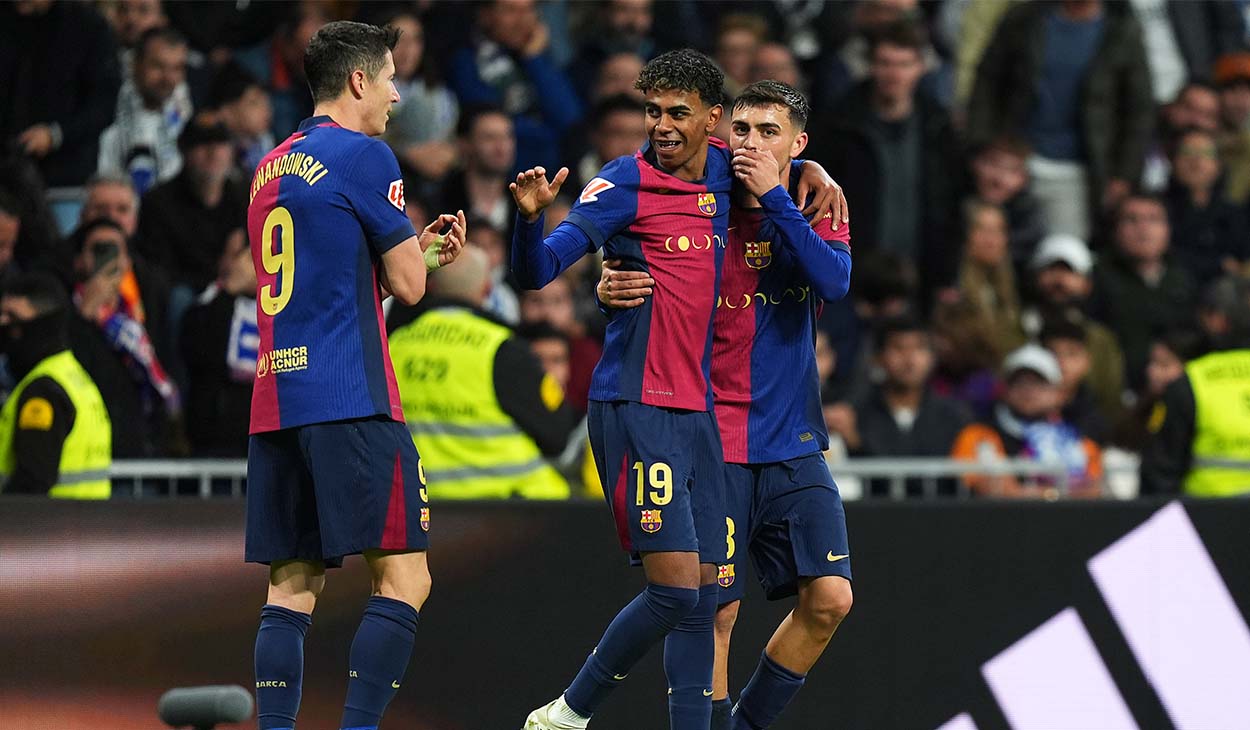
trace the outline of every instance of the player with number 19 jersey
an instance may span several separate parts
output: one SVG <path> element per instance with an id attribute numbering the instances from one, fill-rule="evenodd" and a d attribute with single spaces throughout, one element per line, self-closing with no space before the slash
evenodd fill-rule
<path id="1" fill-rule="evenodd" d="M 261 160 L 253 180 L 247 226 L 257 276 L 257 318 L 260 340 L 249 432 L 256 434 L 310 424 L 375 416 L 403 422 L 399 393 L 389 354 L 377 272 L 381 255 L 416 233 L 404 210 L 403 187 L 396 159 L 385 143 L 339 126 L 326 116 L 305 120 L 296 132 Z"/>

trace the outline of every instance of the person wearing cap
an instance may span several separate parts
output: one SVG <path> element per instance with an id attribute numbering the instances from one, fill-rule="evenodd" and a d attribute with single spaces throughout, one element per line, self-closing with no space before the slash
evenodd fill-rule
<path id="1" fill-rule="evenodd" d="M 1142 495 L 1165 495 L 1182 494 L 1194 497 L 1233 497 L 1250 495 L 1250 281 L 1228 277 L 1215 282 L 1204 301 L 1204 323 L 1214 351 L 1185 364 L 1185 374 L 1167 386 L 1147 425 L 1150 435 L 1141 456 L 1140 489 Z"/>
<path id="2" fill-rule="evenodd" d="M 1030 262 L 1033 286 L 1025 288 L 1032 291 L 1033 299 L 1021 311 L 1020 326 L 1023 337 L 1028 340 L 1038 340 L 1046 320 L 1063 319 L 1080 323 L 1085 329 L 1085 342 L 1090 356 L 1090 370 L 1086 379 L 1101 411 L 1108 413 L 1117 412 L 1121 406 L 1124 389 L 1124 357 L 1115 335 L 1110 329 L 1087 316 L 1085 312 L 1093 288 L 1091 276 L 1093 258 L 1086 244 L 1078 238 L 1056 233 L 1043 239 Z"/>
<path id="3" fill-rule="evenodd" d="M 230 238 L 242 235 L 248 200 L 245 183 L 232 175 L 234 154 L 231 135 L 226 127 L 203 116 L 198 116 L 186 126 L 178 140 L 184 160 L 184 167 L 177 177 L 154 188 L 143 198 L 136 248 L 149 262 L 163 269 L 175 287 L 183 287 L 192 293 L 200 291 L 218 276 L 218 264 Z M 171 320 L 178 319 L 178 312 L 171 312 Z"/>
<path id="4" fill-rule="evenodd" d="M 0 410 L 0 493 L 16 495 L 36 494 L 69 499 L 107 499 L 112 493 L 108 474 L 112 458 L 112 437 L 110 419 L 99 390 L 69 349 L 66 328 L 71 309 L 69 299 L 57 279 L 48 273 L 19 274 L 0 297 L 0 350 L 7 355 L 10 368 L 19 382 Z"/>
<path id="5" fill-rule="evenodd" d="M 1133 391 L 1140 391 L 1144 384 L 1142 374 L 1148 360 L 1151 338 L 1155 333 L 1188 325 L 1192 321 L 1195 290 L 1191 276 L 1181 267 L 1174 265 L 1169 255 L 1171 231 L 1166 205 L 1158 197 L 1142 193 L 1133 193 L 1117 208 L 1113 249 L 1100 258 L 1093 270 L 1093 285 L 1089 313 L 1114 331 L 1125 356 L 1125 373 Z"/>
<path id="6" fill-rule="evenodd" d="M 1103 473 L 1101 451 L 1097 445 L 1060 417 L 1062 372 L 1054 355 L 1038 345 L 1027 344 L 1010 353 L 1003 361 L 1002 371 L 1005 387 L 990 419 L 970 425 L 959 431 L 950 456 L 956 460 L 987 462 L 1021 458 L 1062 463 L 1067 471 L 1066 479 L 1056 482 L 1050 472 L 1043 472 L 1037 475 L 993 475 L 969 473 L 964 476 L 964 482 L 974 493 L 983 496 L 1015 498 L 1056 498 L 1060 496 L 1095 496 L 1100 492 Z"/>

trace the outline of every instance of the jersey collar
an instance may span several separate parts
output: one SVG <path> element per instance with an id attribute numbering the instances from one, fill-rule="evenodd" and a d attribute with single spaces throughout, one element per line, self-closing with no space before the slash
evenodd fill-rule
<path id="1" fill-rule="evenodd" d="M 310 128 L 327 124 L 336 124 L 330 116 L 326 115 L 321 115 L 308 118 L 302 121 L 298 126 L 297 131 L 304 131 Z"/>

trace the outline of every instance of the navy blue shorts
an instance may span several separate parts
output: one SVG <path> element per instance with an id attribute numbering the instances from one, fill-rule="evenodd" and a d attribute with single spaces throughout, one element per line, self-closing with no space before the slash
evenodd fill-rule
<path id="1" fill-rule="evenodd" d="M 729 532 L 727 560 L 719 566 L 718 582 L 721 587 L 719 601 L 722 605 L 740 599 L 744 593 L 742 551 L 749 553 L 753 568 L 770 601 L 797 594 L 799 578 L 835 576 L 851 579 L 849 546 L 843 507 L 838 490 L 820 453 L 781 462 L 749 465 L 723 464 Z"/>
<path id="2" fill-rule="evenodd" d="M 590 442 L 605 495 L 613 516 L 622 548 L 631 554 L 631 563 L 640 564 L 640 552 L 698 552 L 702 563 L 720 564 L 726 556 L 726 523 L 721 471 L 723 455 L 714 413 L 667 409 L 629 401 L 590 402 L 588 420 Z"/>
<path id="3" fill-rule="evenodd" d="M 405 424 L 380 417 L 314 424 L 253 435 L 249 441 L 245 560 L 264 563 L 295 559 L 325 562 L 328 567 L 340 567 L 343 557 L 373 549 L 404 551 L 424 550 L 428 547 L 429 511 L 422 464 Z"/>

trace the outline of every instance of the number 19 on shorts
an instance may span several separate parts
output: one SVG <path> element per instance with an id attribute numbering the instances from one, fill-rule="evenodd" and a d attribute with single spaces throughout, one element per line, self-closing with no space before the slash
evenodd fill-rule
<path id="1" fill-rule="evenodd" d="M 673 488 L 672 469 L 667 463 L 657 462 L 650 465 L 649 470 L 642 461 L 634 462 L 632 469 L 635 475 L 636 489 L 636 506 L 643 506 L 649 503 L 656 506 L 667 505 L 673 499 Z"/>

